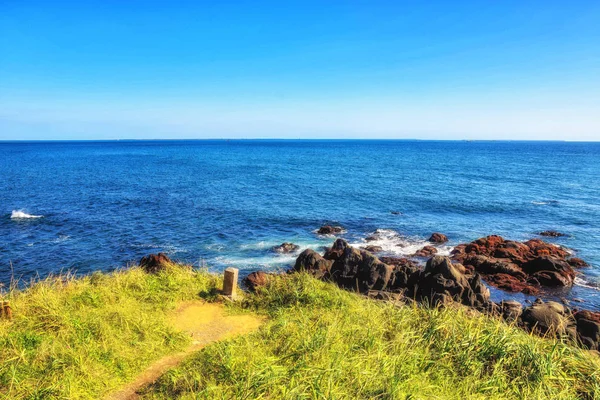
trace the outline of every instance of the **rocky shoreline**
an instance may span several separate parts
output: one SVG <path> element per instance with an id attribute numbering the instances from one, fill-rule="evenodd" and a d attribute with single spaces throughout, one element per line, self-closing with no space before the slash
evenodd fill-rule
<path id="1" fill-rule="evenodd" d="M 571 287 L 579 269 L 589 265 L 561 247 L 536 239 L 520 242 L 509 240 L 493 235 L 455 246 L 448 256 L 436 255 L 437 249 L 434 245 L 446 243 L 449 239 L 441 233 L 433 233 L 429 239 L 432 244 L 424 246 L 409 257 L 376 256 L 382 247 L 367 244 L 377 238 L 367 237 L 365 245 L 358 249 L 339 237 L 321 254 L 311 249 L 306 249 L 299 254 L 289 273 L 307 272 L 319 279 L 332 282 L 345 289 L 357 292 L 378 300 L 391 300 L 402 303 L 415 302 L 435 307 L 446 306 L 457 303 L 488 315 L 501 318 L 530 332 L 564 338 L 587 349 L 600 351 L 600 312 L 573 308 L 555 301 L 545 301 L 539 298 L 527 307 L 514 300 L 491 301 L 490 290 L 486 284 L 508 292 L 535 295 L 546 289 Z M 140 266 L 149 273 L 155 273 L 170 261 L 163 253 L 142 258 Z M 244 283 L 249 290 L 253 291 L 267 283 L 269 274 L 263 271 L 255 271 L 244 278 Z M 277 253 L 292 253 L 300 249 L 296 244 L 286 242 L 270 250 Z M 327 226 L 315 231 L 319 234 L 332 235 L 343 233 L 343 228 Z M 426 259 L 424 264 L 418 261 Z"/>
<path id="2" fill-rule="evenodd" d="M 373 298 L 406 302 L 414 301 L 434 306 L 442 306 L 456 302 L 488 315 L 500 317 L 525 329 L 543 335 L 550 335 L 563 337 L 590 350 L 600 350 L 600 312 L 574 309 L 555 301 L 545 301 L 538 299 L 529 306 L 510 300 L 495 302 L 490 299 L 490 291 L 486 284 L 508 292 L 535 295 L 546 289 L 571 287 L 579 269 L 588 266 L 585 262 L 561 247 L 536 239 L 520 242 L 505 239 L 499 236 L 491 235 L 472 242 L 456 245 L 449 256 L 436 256 L 437 249 L 433 246 L 425 246 L 410 257 L 378 257 L 374 254 L 382 250 L 376 246 L 368 245 L 358 248 L 339 238 L 321 254 L 311 249 L 304 250 L 297 258 L 291 272 L 307 272 L 320 279 L 333 282 L 343 288 L 361 293 Z M 244 280 L 251 291 L 266 282 L 266 273 L 260 271 L 251 274 Z M 434 233 L 429 240 L 432 244 L 445 243 L 448 239 L 444 234 Z M 418 263 L 419 258 L 427 258 L 425 265 Z M 323 228 L 328 234 L 341 232 L 341 228 L 335 232 Z M 542 236 L 555 236 L 559 234 L 554 232 Z M 364 240 L 369 243 L 369 236 Z"/>

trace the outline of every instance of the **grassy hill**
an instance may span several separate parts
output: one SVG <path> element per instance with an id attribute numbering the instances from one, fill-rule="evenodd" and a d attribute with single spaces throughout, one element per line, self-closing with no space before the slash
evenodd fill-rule
<path id="1" fill-rule="evenodd" d="M 255 313 L 267 316 L 268 321 L 255 333 L 210 345 L 168 372 L 142 393 L 142 398 L 227 399 L 337 399 L 524 398 L 600 398 L 600 356 L 556 341 L 532 336 L 517 328 L 462 308 L 431 309 L 414 306 L 400 306 L 373 300 L 345 291 L 304 274 L 273 277 L 267 286 L 229 307 L 232 313 Z M 13 307 L 14 319 L 0 321 L 0 397 L 10 399 L 97 399 L 130 381 L 153 361 L 188 346 L 190 339 L 170 325 L 167 317 L 179 302 L 199 298 L 213 299 L 220 283 L 220 277 L 173 264 L 164 272 L 152 276 L 137 268 L 109 274 L 95 274 L 84 278 L 62 277 L 47 279 L 24 291 L 13 291 L 3 296 Z"/>

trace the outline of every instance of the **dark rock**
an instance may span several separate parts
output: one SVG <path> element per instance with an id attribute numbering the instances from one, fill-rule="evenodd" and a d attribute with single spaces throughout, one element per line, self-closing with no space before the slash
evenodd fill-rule
<path id="1" fill-rule="evenodd" d="M 425 258 L 430 257 L 436 254 L 437 253 L 437 249 L 435 247 L 427 245 L 422 248 L 416 252 L 413 256 L 417 257 L 421 257 Z"/>
<path id="2" fill-rule="evenodd" d="M 317 232 L 318 234 L 323 235 L 329 235 L 342 233 L 344 230 L 343 228 L 339 226 L 334 226 L 326 225 L 321 227 L 320 227 Z"/>
<path id="3" fill-rule="evenodd" d="M 433 243 L 444 243 L 448 241 L 448 239 L 446 235 L 436 232 L 432 234 L 428 240 L 429 241 Z"/>
<path id="4" fill-rule="evenodd" d="M 576 332 L 574 319 L 568 309 L 563 305 L 557 302 L 552 301 L 544 302 L 538 300 L 531 306 L 524 309 L 521 318 L 527 328 L 541 334 L 553 334 L 559 336 L 568 335 L 574 338 Z"/>
<path id="5" fill-rule="evenodd" d="M 560 237 L 567 236 L 566 234 L 553 230 L 548 230 L 539 233 L 540 236 L 549 237 Z"/>
<path id="6" fill-rule="evenodd" d="M 513 322 L 518 320 L 521 315 L 523 311 L 523 307 L 520 303 L 516 301 L 509 300 L 507 301 L 502 301 L 499 305 L 501 310 L 501 314 L 504 319 L 509 322 Z"/>
<path id="7" fill-rule="evenodd" d="M 526 280 L 527 276 L 518 265 L 513 263 L 506 259 L 498 259 L 479 255 L 467 257 L 463 262 L 464 264 L 473 266 L 475 270 L 484 274 L 505 274 L 513 276 L 522 280 Z"/>
<path id="8" fill-rule="evenodd" d="M 539 281 L 541 285 L 550 286 L 572 286 L 575 276 L 575 272 L 568 262 L 557 258 L 546 256 L 540 256 L 528 262 L 523 265 L 523 270 Z"/>
<path id="9" fill-rule="evenodd" d="M 593 312 L 585 310 L 574 312 L 574 316 L 577 322 L 577 333 L 581 344 L 585 347 L 592 350 L 600 350 L 600 312 Z"/>
<path id="10" fill-rule="evenodd" d="M 314 275 L 319 278 L 328 276 L 333 262 L 324 258 L 313 250 L 311 249 L 306 249 L 299 255 L 294 266 L 294 270 L 299 272 L 304 271 L 308 272 Z"/>
<path id="11" fill-rule="evenodd" d="M 369 290 L 383 290 L 387 287 L 393 272 L 393 267 L 383 263 L 379 259 L 369 252 L 348 246 L 343 251 L 342 255 L 335 260 L 331 268 L 331 279 L 343 287 L 357 290 L 361 292 L 365 292 Z"/>
<path id="12" fill-rule="evenodd" d="M 335 260 L 339 258 L 343 253 L 346 248 L 350 247 L 348 243 L 343 239 L 336 239 L 331 248 L 329 248 L 325 251 L 324 258 L 328 260 Z"/>
<path id="13" fill-rule="evenodd" d="M 151 254 L 142 258 L 139 263 L 140 267 L 147 273 L 155 274 L 160 272 L 166 269 L 168 265 L 174 263 L 163 253 L 156 254 Z"/>
<path id="14" fill-rule="evenodd" d="M 268 281 L 268 274 L 263 271 L 257 271 L 249 274 L 242 282 L 247 286 L 250 291 L 254 291 L 258 288 L 266 285 Z"/>
<path id="15" fill-rule="evenodd" d="M 573 258 L 570 258 L 566 261 L 574 268 L 581 268 L 590 266 L 582 259 L 576 257 L 571 257 Z"/>
<path id="16" fill-rule="evenodd" d="M 489 300 L 490 295 L 489 290 L 481 281 L 480 277 L 477 273 L 469 279 L 464 272 L 464 267 L 461 265 L 453 265 L 448 257 L 436 256 L 428 260 L 424 270 L 420 275 L 418 282 L 417 295 L 420 299 L 431 302 L 433 304 L 444 304 L 450 300 L 456 301 L 469 306 L 478 308 L 484 307 Z"/>
<path id="17" fill-rule="evenodd" d="M 384 249 L 380 246 L 373 245 L 369 245 L 364 247 L 364 250 L 368 251 L 372 253 L 382 252 L 383 250 Z"/>
<path id="18" fill-rule="evenodd" d="M 278 253 L 292 253 L 296 251 L 301 247 L 293 243 L 285 242 L 280 245 L 276 246 L 273 247 L 272 250 Z"/>

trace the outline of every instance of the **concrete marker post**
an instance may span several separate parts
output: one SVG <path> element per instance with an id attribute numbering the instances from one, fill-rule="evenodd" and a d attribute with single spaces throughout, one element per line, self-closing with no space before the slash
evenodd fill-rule
<path id="1" fill-rule="evenodd" d="M 232 299 L 236 298 L 238 275 L 239 275 L 239 271 L 237 268 L 229 267 L 224 270 L 223 293 L 223 295 L 229 297 Z"/>

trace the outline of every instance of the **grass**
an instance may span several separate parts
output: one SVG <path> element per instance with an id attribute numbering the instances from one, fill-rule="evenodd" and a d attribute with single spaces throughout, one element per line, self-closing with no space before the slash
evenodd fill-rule
<path id="1" fill-rule="evenodd" d="M 166 374 L 145 392 L 143 399 L 177 398 L 186 399 L 483 399 L 553 399 L 600 398 L 600 362 L 596 355 L 557 341 L 530 336 L 520 329 L 461 308 L 431 309 L 409 306 L 397 307 L 390 304 L 369 300 L 302 274 L 276 278 L 266 287 L 244 301 L 240 307 L 267 315 L 271 320 L 254 334 L 209 346 Z"/>
<path id="2" fill-rule="evenodd" d="M 187 267 L 171 265 L 166 272 L 151 276 L 138 268 L 107 274 L 98 273 L 82 278 L 70 276 L 51 277 L 36 283 L 24 291 L 11 290 L 2 297 L 10 302 L 14 315 L 13 321 L 0 320 L 0 399 L 95 399 L 122 385 L 159 357 L 183 348 L 190 342 L 188 337 L 170 327 L 167 321 L 167 313 L 174 309 L 177 302 L 212 295 L 220 279 L 216 276 L 203 272 L 197 272 Z"/>
<path id="3" fill-rule="evenodd" d="M 167 373 L 145 391 L 143 399 L 179 398 L 186 399 L 474 399 L 600 398 L 600 364 L 598 356 L 558 341 L 538 338 L 500 321 L 476 314 L 464 308 L 431 309 L 413 306 L 399 307 L 365 298 L 302 274 L 274 277 L 268 286 L 233 306 L 233 311 L 260 313 L 268 317 L 268 322 L 255 333 L 210 345 Z M 148 365 L 162 356 L 183 349 L 190 339 L 170 327 L 167 318 L 178 302 L 200 297 L 211 298 L 219 285 L 220 277 L 173 264 L 166 272 L 150 276 L 138 268 L 107 274 L 98 273 L 84 278 L 54 277 L 38 282 L 25 291 L 10 291 L 1 300 L 9 300 L 14 312 L 13 321 L 0 320 L 0 399 L 97 399 L 130 381 Z"/>

